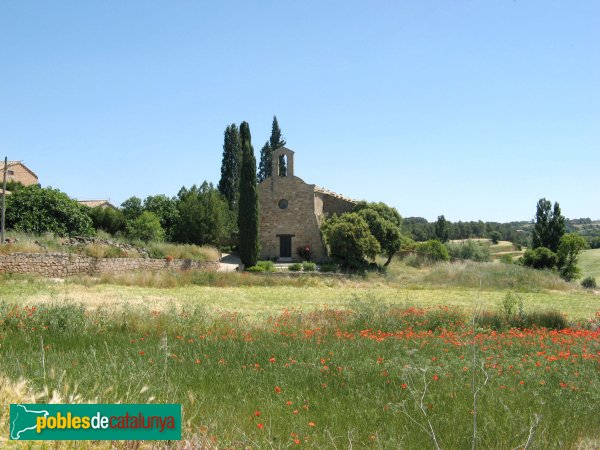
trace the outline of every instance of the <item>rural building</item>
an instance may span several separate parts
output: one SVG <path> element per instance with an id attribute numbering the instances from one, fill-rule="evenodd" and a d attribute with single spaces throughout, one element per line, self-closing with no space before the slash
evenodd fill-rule
<path id="1" fill-rule="evenodd" d="M 91 208 L 99 207 L 106 208 L 119 209 L 113 205 L 107 200 L 78 200 L 78 203 Z"/>
<path id="2" fill-rule="evenodd" d="M 39 184 L 38 177 L 37 175 L 21 162 L 17 161 L 7 161 L 7 182 L 13 181 L 18 182 L 26 186 L 32 185 Z M 4 161 L 0 161 L 0 177 L 3 177 L 4 165 Z M 2 179 L 0 178 L 0 190 L 1 188 Z"/>
<path id="3" fill-rule="evenodd" d="M 341 214 L 349 211 L 355 206 L 355 201 L 319 187 L 313 184 L 308 184 L 294 174 L 294 152 L 288 148 L 282 147 L 272 153 L 272 176 L 265 179 L 258 186 L 259 210 L 259 237 L 261 248 L 261 259 L 277 259 L 281 261 L 287 261 L 301 259 L 297 253 L 298 248 L 310 246 L 313 260 L 319 261 L 327 257 L 320 230 L 320 225 L 324 219 L 334 213 Z M 280 155 L 285 158 L 287 170 L 286 176 L 278 176 Z"/>

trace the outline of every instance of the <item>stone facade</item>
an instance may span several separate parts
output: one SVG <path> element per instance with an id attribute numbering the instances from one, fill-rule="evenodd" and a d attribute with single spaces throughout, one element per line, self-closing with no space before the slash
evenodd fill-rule
<path id="1" fill-rule="evenodd" d="M 128 272 L 139 270 L 159 271 L 164 270 L 192 270 L 215 271 L 219 268 L 219 261 L 200 262 L 187 259 L 175 259 L 169 262 L 165 259 L 139 258 L 96 258 L 76 254 L 62 253 L 14 253 L 6 255 L 0 255 L 0 273 L 38 274 L 45 277 L 60 278 L 77 275 L 97 275 L 113 273 Z"/>
<path id="2" fill-rule="evenodd" d="M 313 260 L 318 261 L 325 259 L 327 255 L 320 231 L 322 220 L 335 212 L 339 214 L 350 211 L 354 205 L 353 201 L 305 182 L 294 174 L 294 152 L 284 147 L 273 152 L 272 157 L 273 163 L 272 174 L 279 174 L 279 157 L 284 156 L 287 161 L 287 176 L 272 176 L 261 182 L 258 186 L 259 208 L 259 238 L 261 246 L 261 259 L 299 260 L 297 252 L 298 247 L 310 246 L 313 256 Z"/>
<path id="3" fill-rule="evenodd" d="M 36 174 L 19 161 L 7 161 L 7 169 L 13 172 L 12 174 L 7 174 L 7 181 L 14 181 L 19 182 L 25 186 L 33 185 L 34 184 L 38 184 L 38 178 Z M 4 167 L 4 162 L 3 159 L 0 163 L 0 178 Z M 1 183 L 1 177 L 0 182 Z M 1 190 L 1 184 L 0 185 Z"/>

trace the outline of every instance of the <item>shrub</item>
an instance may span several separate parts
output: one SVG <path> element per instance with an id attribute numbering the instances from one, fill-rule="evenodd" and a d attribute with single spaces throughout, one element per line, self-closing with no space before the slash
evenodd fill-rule
<path id="1" fill-rule="evenodd" d="M 312 262 L 307 262 L 309 261 L 302 263 L 303 270 L 306 272 L 311 272 L 316 270 L 316 264 Z"/>
<path id="2" fill-rule="evenodd" d="M 297 272 L 302 270 L 302 264 L 298 263 L 294 263 L 288 266 L 288 270 Z"/>
<path id="3" fill-rule="evenodd" d="M 503 254 L 499 259 L 499 261 L 505 264 L 512 264 L 514 263 L 512 255 L 508 254 Z"/>
<path id="4" fill-rule="evenodd" d="M 274 272 L 275 270 L 275 266 L 273 262 L 269 260 L 264 260 L 262 261 L 258 261 L 256 265 L 256 266 L 261 267 L 265 270 L 263 271 Z"/>
<path id="5" fill-rule="evenodd" d="M 524 254 L 522 259 L 523 265 L 537 269 L 551 269 L 555 267 L 558 263 L 558 256 L 553 252 L 549 249 L 545 247 L 539 247 L 535 249 L 528 249 Z"/>
<path id="6" fill-rule="evenodd" d="M 130 239 L 138 239 L 145 242 L 154 241 L 160 241 L 164 240 L 165 234 L 158 217 L 153 212 L 144 211 L 141 215 L 128 224 L 127 229 L 127 234 Z"/>
<path id="7" fill-rule="evenodd" d="M 333 263 L 324 263 L 319 266 L 319 271 L 327 273 L 328 272 L 333 272 L 333 273 L 337 272 L 339 268 L 337 264 Z"/>
<path id="8" fill-rule="evenodd" d="M 248 272 L 265 272 L 268 270 L 263 266 L 261 266 L 257 264 L 258 265 L 247 267 L 244 269 Z"/>
<path id="9" fill-rule="evenodd" d="M 419 257 L 423 258 L 430 262 L 447 261 L 449 260 L 449 256 L 447 248 L 440 241 L 436 240 L 430 240 L 425 242 L 417 243 L 415 247 L 415 251 Z"/>
<path id="10" fill-rule="evenodd" d="M 587 289 L 594 289 L 597 287 L 596 280 L 594 277 L 590 276 L 585 278 L 584 278 L 581 283 L 582 287 L 583 287 Z"/>
<path id="11" fill-rule="evenodd" d="M 445 245 L 448 250 L 449 256 L 458 259 L 471 260 L 479 262 L 486 262 L 491 261 L 491 258 L 488 245 L 482 245 L 471 240 L 469 240 L 463 244 L 446 243 Z"/>
<path id="12" fill-rule="evenodd" d="M 297 254 L 302 258 L 307 261 L 310 261 L 312 258 L 312 251 L 310 246 L 309 245 L 305 245 L 297 248 Z"/>

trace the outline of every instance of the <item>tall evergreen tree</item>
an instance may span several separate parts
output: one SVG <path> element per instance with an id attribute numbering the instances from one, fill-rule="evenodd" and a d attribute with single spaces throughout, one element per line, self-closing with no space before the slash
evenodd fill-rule
<path id="1" fill-rule="evenodd" d="M 256 163 L 252 146 L 249 125 L 245 121 L 240 126 L 240 135 L 242 139 L 243 147 L 242 161 L 240 174 L 238 214 L 239 242 L 239 248 L 240 258 L 243 264 L 247 267 L 256 265 L 260 251 L 258 235 L 258 224 L 259 220 L 258 205 L 258 197 L 256 177 Z"/>
<path id="2" fill-rule="evenodd" d="M 272 152 L 286 145 L 286 141 L 283 139 L 281 130 L 278 123 L 276 116 L 273 116 L 272 131 L 270 139 L 270 143 L 271 151 Z M 280 156 L 279 165 L 279 176 L 286 176 L 287 172 L 287 168 L 285 162 L 285 158 L 282 156 Z M 268 168 L 269 176 L 271 175 L 271 167 Z"/>
<path id="3" fill-rule="evenodd" d="M 550 200 L 543 198 L 537 202 L 536 217 L 532 238 L 533 242 L 533 248 L 544 247 L 548 248 L 554 252 L 557 252 L 561 239 L 566 231 L 565 219 L 562 215 L 558 202 L 555 202 L 553 209 Z"/>
<path id="4" fill-rule="evenodd" d="M 251 135 L 249 125 L 248 123 L 244 121 L 240 124 L 239 131 L 240 141 L 242 152 L 242 158 L 243 160 L 243 156 L 244 148 L 247 141 L 251 146 Z"/>
<path id="5" fill-rule="evenodd" d="M 234 209 L 236 205 L 238 192 L 241 158 L 241 146 L 239 133 L 236 124 L 232 124 L 226 128 L 224 133 L 223 156 L 221 170 L 221 178 L 218 184 L 218 190 L 227 200 L 230 209 Z"/>
<path id="6" fill-rule="evenodd" d="M 272 169 L 272 149 L 269 142 L 267 141 L 262 148 L 260 154 L 260 159 L 257 177 L 257 181 L 260 183 L 271 175 Z"/>
<path id="7" fill-rule="evenodd" d="M 450 233 L 448 221 L 446 220 L 444 215 L 438 216 L 438 217 L 438 218 L 434 228 L 436 238 L 442 242 L 447 242 L 449 239 L 449 233 Z"/>

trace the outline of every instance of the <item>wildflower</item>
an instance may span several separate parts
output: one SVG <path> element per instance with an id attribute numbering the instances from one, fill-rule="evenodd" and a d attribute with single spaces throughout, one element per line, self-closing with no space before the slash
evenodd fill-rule
<path id="1" fill-rule="evenodd" d="M 293 413 L 295 415 L 299 414 L 299 411 L 298 410 L 294 410 Z"/>
<path id="2" fill-rule="evenodd" d="M 401 389 L 407 389 L 407 387 L 408 387 L 406 383 L 402 383 L 401 387 L 403 388 Z"/>
<path id="3" fill-rule="evenodd" d="M 297 438 L 293 440 L 293 442 L 298 445 L 299 444 L 302 442 Z"/>
<path id="4" fill-rule="evenodd" d="M 140 356 L 144 356 L 145 354 L 145 352 L 144 351 L 140 351 L 139 354 Z"/>
<path id="5" fill-rule="evenodd" d="M 259 411 L 255 411 L 254 414 L 255 417 L 259 417 L 261 414 L 261 412 Z"/>
<path id="6" fill-rule="evenodd" d="M 265 426 L 261 423 L 258 423 L 257 426 L 259 429 L 263 429 L 264 427 Z"/>
<path id="7" fill-rule="evenodd" d="M 274 389 L 275 393 L 277 394 L 281 393 L 282 390 L 281 389 L 279 386 L 276 386 Z"/>
<path id="8" fill-rule="evenodd" d="M 199 359 L 195 359 L 195 364 L 200 364 L 201 362 L 201 360 Z"/>
<path id="9" fill-rule="evenodd" d="M 310 422 L 307 424 L 311 427 L 314 427 L 315 425 L 315 423 L 311 421 L 312 422 Z"/>
<path id="10" fill-rule="evenodd" d="M 292 404 L 292 401 L 288 401 L 285 403 L 289 406 L 293 405 Z"/>
<path id="11" fill-rule="evenodd" d="M 275 363 L 276 361 L 277 360 L 273 357 L 272 356 L 269 360 L 270 363 Z"/>
<path id="12" fill-rule="evenodd" d="M 439 376 L 436 374 L 433 375 L 433 380 L 436 381 L 440 380 L 439 379 Z"/>
<path id="13" fill-rule="evenodd" d="M 521 385 L 525 385 L 525 383 L 522 379 L 521 381 L 519 381 L 520 386 Z"/>

